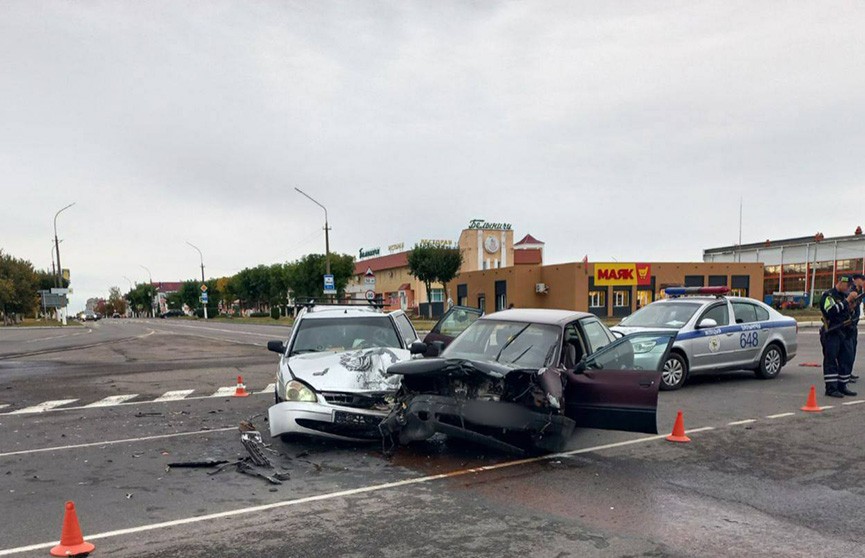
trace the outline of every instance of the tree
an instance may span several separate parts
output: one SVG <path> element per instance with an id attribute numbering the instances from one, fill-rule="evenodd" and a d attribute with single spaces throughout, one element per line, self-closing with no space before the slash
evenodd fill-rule
<path id="1" fill-rule="evenodd" d="M 135 286 L 125 297 L 133 309 L 139 313 L 151 312 L 153 307 L 153 300 L 156 294 L 156 289 L 153 285 L 141 283 Z"/>
<path id="2" fill-rule="evenodd" d="M 414 246 L 408 255 L 409 273 L 424 283 L 426 289 L 428 305 L 428 315 L 432 319 L 432 299 L 431 294 L 432 284 L 438 282 L 442 284 L 447 294 L 447 284 L 457 276 L 462 265 L 463 259 L 462 253 L 459 249 L 453 248 L 440 247 L 422 243 Z"/>
<path id="3" fill-rule="evenodd" d="M 34 310 L 37 305 L 37 277 L 32 265 L 29 261 L 17 258 L 4 253 L 0 249 L 0 309 L 5 317 L 11 313 L 20 313 L 24 314 Z"/>
<path id="4" fill-rule="evenodd" d="M 326 256 L 322 254 L 309 254 L 301 259 L 286 265 L 286 279 L 287 285 L 293 292 L 295 297 L 307 297 L 320 298 L 324 296 L 323 289 L 323 278 L 326 271 Z M 346 254 L 331 254 L 331 272 L 333 276 L 338 297 L 344 296 L 346 286 L 354 273 L 354 257 Z"/>
<path id="5" fill-rule="evenodd" d="M 126 315 L 127 306 L 126 302 L 118 286 L 112 286 L 109 290 L 108 306 L 111 314 L 116 313 L 123 315 Z"/>

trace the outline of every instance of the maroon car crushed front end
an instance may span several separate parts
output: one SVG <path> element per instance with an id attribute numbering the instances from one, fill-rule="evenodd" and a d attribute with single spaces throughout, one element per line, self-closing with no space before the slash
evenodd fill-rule
<path id="1" fill-rule="evenodd" d="M 459 335 L 439 357 L 410 360 L 390 366 L 388 373 L 403 376 L 394 408 L 380 426 L 381 434 L 394 445 L 426 440 L 437 434 L 461 438 L 506 452 L 519 454 L 562 451 L 577 426 L 652 433 L 657 433 L 656 416 L 660 369 L 676 334 L 668 332 L 643 332 L 617 339 L 593 316 L 574 312 L 543 310 L 509 310 L 480 318 Z"/>

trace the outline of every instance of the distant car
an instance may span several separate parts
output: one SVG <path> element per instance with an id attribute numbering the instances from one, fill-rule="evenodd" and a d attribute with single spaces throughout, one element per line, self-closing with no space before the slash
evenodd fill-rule
<path id="1" fill-rule="evenodd" d="M 400 376 L 387 374 L 391 365 L 411 358 L 410 348 L 414 342 L 420 345 L 415 329 L 403 311 L 384 313 L 378 306 L 350 304 L 324 305 L 311 303 L 301 307 L 296 318 L 288 341 L 271 341 L 266 345 L 269 350 L 280 354 L 275 392 L 275 404 L 269 408 L 268 419 L 271 436 L 309 435 L 341 440 L 357 441 L 381 439 L 378 425 L 392 407 L 395 393 L 399 386 Z"/>
<path id="2" fill-rule="evenodd" d="M 160 318 L 180 317 L 185 315 L 183 311 L 178 309 L 170 309 L 160 314 Z"/>
<path id="3" fill-rule="evenodd" d="M 98 321 L 101 317 L 97 314 L 92 312 L 85 312 L 83 317 L 83 321 Z"/>
<path id="4" fill-rule="evenodd" d="M 120 318 L 121 316 L 121 314 L 117 312 L 115 312 L 112 314 L 112 318 L 115 319 Z"/>
<path id="5" fill-rule="evenodd" d="M 439 433 L 513 453 L 562 450 L 576 426 L 650 433 L 657 433 L 656 418 L 660 371 L 676 332 L 639 332 L 618 340 L 593 314 L 562 310 L 538 309 L 511 309 L 476 318 L 438 357 L 411 360 L 390 366 L 389 373 L 403 376 L 394 408 L 379 428 L 393 442 L 403 444 L 427 439 Z M 417 344 L 411 352 L 425 352 L 427 347 Z"/>
<path id="6" fill-rule="evenodd" d="M 677 331 L 676 338 L 662 372 L 661 390 L 673 390 L 681 388 L 692 374 L 737 370 L 754 370 L 757 376 L 764 379 L 774 379 L 781 371 L 782 367 L 796 356 L 798 327 L 795 319 L 784 316 L 766 304 L 751 298 L 727 296 L 727 287 L 666 288 L 667 298 L 653 302 L 630 315 L 610 330 L 622 335 L 649 329 Z"/>

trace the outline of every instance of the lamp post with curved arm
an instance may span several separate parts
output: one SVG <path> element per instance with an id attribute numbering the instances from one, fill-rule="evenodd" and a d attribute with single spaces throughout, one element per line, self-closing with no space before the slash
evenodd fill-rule
<path id="1" fill-rule="evenodd" d="M 205 284 L 205 274 L 203 260 L 203 255 L 201 251 L 198 247 L 187 241 L 185 242 L 199 253 L 200 257 L 201 276 L 202 286 L 206 285 Z M 208 319 L 207 303 L 202 300 L 203 309 L 203 313 L 204 319 Z"/>

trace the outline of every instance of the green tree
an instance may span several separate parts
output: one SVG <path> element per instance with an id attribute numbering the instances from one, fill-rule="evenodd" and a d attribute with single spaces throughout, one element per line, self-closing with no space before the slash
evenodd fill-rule
<path id="1" fill-rule="evenodd" d="M 323 280 L 326 270 L 326 256 L 322 254 L 309 254 L 298 260 L 286 265 L 287 283 L 288 288 L 292 291 L 295 297 L 307 297 L 320 298 L 324 296 L 323 289 Z M 354 273 L 354 257 L 346 254 L 331 254 L 331 271 L 333 275 L 338 297 L 344 296 L 346 286 Z"/>
<path id="2" fill-rule="evenodd" d="M 427 244 L 417 244 L 408 254 L 409 273 L 424 283 L 427 295 L 429 317 L 432 318 L 431 292 L 433 283 L 441 282 L 447 294 L 447 284 L 457 276 L 462 265 L 463 255 L 459 249 L 434 246 Z"/>
<path id="3" fill-rule="evenodd" d="M 193 280 L 184 281 L 179 292 L 181 303 L 186 305 L 191 309 L 197 308 L 201 305 L 199 301 L 200 293 L 200 285 L 199 281 Z"/>
<path id="4" fill-rule="evenodd" d="M 141 283 L 135 286 L 125 297 L 132 309 L 140 314 L 153 312 L 153 301 L 156 294 L 156 289 L 153 285 Z"/>
<path id="5" fill-rule="evenodd" d="M 32 265 L 29 261 L 17 258 L 4 253 L 0 249 L 0 308 L 5 318 L 11 313 L 20 313 L 25 314 L 34 310 L 37 305 L 37 277 Z"/>

